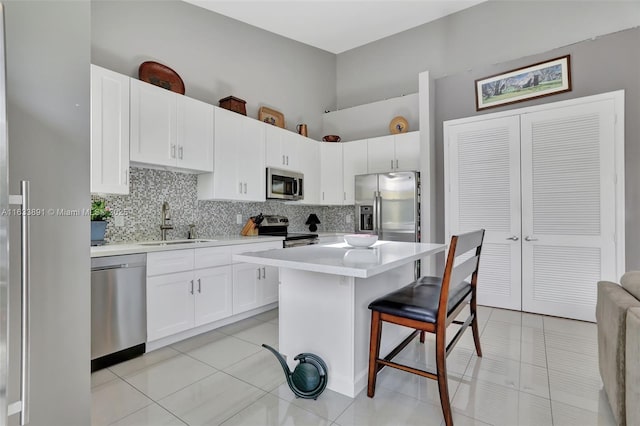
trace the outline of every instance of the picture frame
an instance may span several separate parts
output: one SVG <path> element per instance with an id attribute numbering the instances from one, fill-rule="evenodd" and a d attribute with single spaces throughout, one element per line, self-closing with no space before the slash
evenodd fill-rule
<path id="1" fill-rule="evenodd" d="M 259 120 L 276 126 L 281 128 L 285 127 L 284 115 L 280 112 L 264 106 L 259 108 L 258 117 Z"/>
<path id="2" fill-rule="evenodd" d="M 571 91 L 570 54 L 545 61 L 475 80 L 476 111 L 492 108 L 565 92 Z"/>

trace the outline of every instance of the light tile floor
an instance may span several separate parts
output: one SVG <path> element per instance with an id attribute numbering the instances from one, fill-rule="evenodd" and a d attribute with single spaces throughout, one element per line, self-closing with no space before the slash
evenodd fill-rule
<path id="1" fill-rule="evenodd" d="M 192 338 L 92 374 L 92 425 L 146 426 L 193 425 L 333 425 L 337 426 L 388 425 L 442 425 L 443 421 L 436 382 L 390 368 L 381 370 L 374 399 L 368 398 L 364 391 L 354 399 L 326 390 L 317 401 L 296 399 L 285 383 L 281 368 L 274 356 L 260 346 L 264 342 L 278 347 L 278 311 L 273 310 L 203 335 Z M 476 357 L 471 332 L 467 331 L 448 358 L 449 388 L 456 425 L 614 426 L 615 422 L 604 393 L 598 371 L 596 329 L 595 324 L 491 308 L 479 307 L 479 314 L 483 358 Z M 415 340 L 398 356 L 403 362 L 423 367 L 435 365 L 433 338 L 422 345 Z"/>

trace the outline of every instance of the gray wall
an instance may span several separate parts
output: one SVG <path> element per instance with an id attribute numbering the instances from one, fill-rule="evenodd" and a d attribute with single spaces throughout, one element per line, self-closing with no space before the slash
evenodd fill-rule
<path id="1" fill-rule="evenodd" d="M 90 5 L 88 1 L 4 1 L 6 9 L 6 55 L 10 193 L 19 193 L 19 180 L 31 181 L 31 209 L 82 209 L 90 206 L 89 185 L 89 118 Z M 90 290 L 89 218 L 85 216 L 63 216 L 48 213 L 31 217 L 31 352 L 30 426 L 63 425 L 77 426 L 90 424 Z M 20 286 L 20 229 L 18 217 L 11 217 L 11 283 L 10 291 L 12 308 L 19 306 Z M 20 400 L 17 391 L 19 348 L 19 309 L 12 309 L 10 320 L 11 330 L 10 402 Z M 13 416 L 10 425 L 17 424 L 17 416 Z"/>
<path id="2" fill-rule="evenodd" d="M 640 25 L 640 2 L 636 1 L 489 1 L 427 24 L 338 55 L 337 60 L 337 105 L 339 109 L 418 92 L 418 73 L 428 70 L 434 79 L 474 69 L 479 66 L 495 64 L 543 52 L 601 35 Z"/>
<path id="3" fill-rule="evenodd" d="M 186 95 L 217 106 L 219 99 L 232 95 L 247 101 L 247 115 L 256 118 L 259 106 L 265 106 L 284 113 L 287 128 L 294 131 L 297 123 L 307 123 L 310 137 L 320 140 L 322 136 L 322 113 L 336 108 L 336 58 L 334 54 L 302 44 L 181 1 L 127 1 L 91 0 L 91 21 L 92 63 L 137 78 L 139 64 L 148 60 L 159 62 L 173 68 L 185 82 Z"/>
<path id="4" fill-rule="evenodd" d="M 573 90 L 570 92 L 499 108 L 493 108 L 482 112 L 490 113 L 597 94 L 621 89 L 625 89 L 625 167 L 626 239 L 626 270 L 640 269 L 640 185 L 640 170 L 637 166 L 640 159 L 640 80 L 640 29 L 636 28 L 571 45 L 560 49 L 555 49 L 545 53 L 495 65 L 481 67 L 465 73 L 436 80 L 435 84 L 436 108 L 436 177 L 438 213 L 436 220 L 440 240 L 444 238 L 443 143 L 442 123 L 446 120 L 476 115 L 474 100 L 474 80 L 486 76 L 567 54 L 571 54 L 571 74 Z"/>

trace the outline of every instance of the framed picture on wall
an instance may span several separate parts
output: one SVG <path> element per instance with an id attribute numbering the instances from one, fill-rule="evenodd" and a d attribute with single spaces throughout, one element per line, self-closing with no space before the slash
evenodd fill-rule
<path id="1" fill-rule="evenodd" d="M 477 111 L 555 94 L 571 91 L 570 55 L 561 57 L 476 80 L 475 81 L 476 109 Z"/>

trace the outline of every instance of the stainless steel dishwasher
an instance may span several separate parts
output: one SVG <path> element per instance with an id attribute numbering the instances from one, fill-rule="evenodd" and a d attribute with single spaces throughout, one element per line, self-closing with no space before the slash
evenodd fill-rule
<path id="1" fill-rule="evenodd" d="M 146 254 L 133 254 L 93 258 L 91 264 L 91 372 L 145 353 L 146 331 Z"/>

